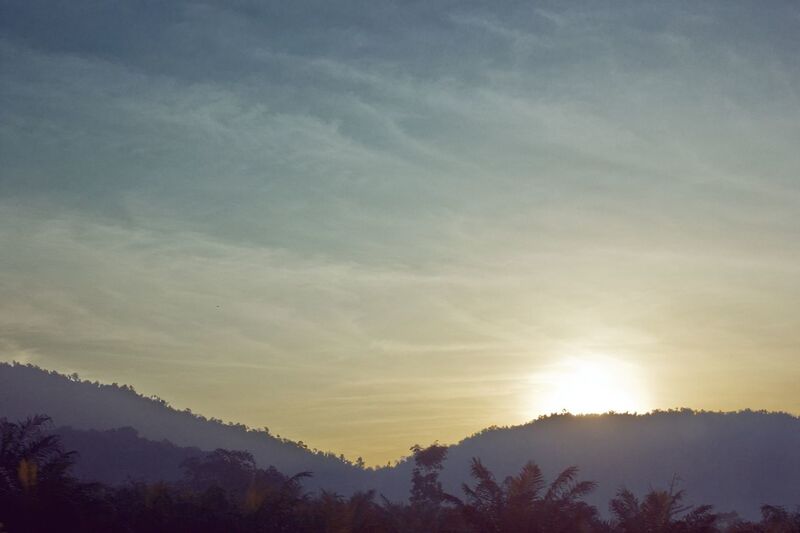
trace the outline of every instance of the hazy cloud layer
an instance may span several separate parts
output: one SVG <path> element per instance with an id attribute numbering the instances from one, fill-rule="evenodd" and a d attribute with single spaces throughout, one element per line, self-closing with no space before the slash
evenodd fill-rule
<path id="1" fill-rule="evenodd" d="M 652 406 L 761 407 L 799 412 L 800 283 L 800 94 L 800 9 L 793 3 L 512 3 L 491 7 L 471 2 L 53 2 L 22 0 L 2 3 L 0 19 L 0 355 L 109 381 L 124 381 L 198 411 L 275 430 L 316 445 L 382 462 L 415 441 L 452 440 L 486 425 L 519 422 L 534 415 L 540 379 L 560 358 L 595 352 L 636 365 L 651 386 Z"/>

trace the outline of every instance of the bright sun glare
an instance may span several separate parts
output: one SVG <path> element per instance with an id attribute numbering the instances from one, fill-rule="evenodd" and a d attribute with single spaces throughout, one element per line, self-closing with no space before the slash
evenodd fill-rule
<path id="1" fill-rule="evenodd" d="M 533 377 L 534 390 L 532 401 L 534 411 L 538 414 L 547 414 L 561 412 L 565 410 L 574 414 L 603 413 L 609 411 L 622 412 L 644 412 L 650 409 L 646 387 L 642 375 L 635 366 L 616 359 L 604 356 L 593 355 L 589 356 L 567 358 L 554 365 L 550 369 Z"/>

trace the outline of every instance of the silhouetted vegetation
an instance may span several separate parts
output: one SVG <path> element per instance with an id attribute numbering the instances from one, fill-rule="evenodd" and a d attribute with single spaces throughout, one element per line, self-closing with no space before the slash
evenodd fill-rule
<path id="1" fill-rule="evenodd" d="M 131 481 L 117 486 L 80 482 L 71 474 L 76 455 L 63 449 L 59 437 L 48 432 L 49 417 L 39 415 L 17 422 L 0 420 L 0 530 L 12 533 L 68 532 L 384 532 L 544 533 L 549 532 L 660 533 L 754 532 L 773 533 L 800 533 L 800 511 L 764 505 L 760 522 L 747 522 L 731 514 L 719 515 L 708 505 L 693 506 L 684 503 L 685 494 L 672 483 L 668 490 L 652 490 L 640 497 L 623 487 L 609 504 L 610 516 L 606 519 L 583 499 L 595 489 L 595 482 L 580 479 L 577 467 L 568 467 L 548 483 L 538 465 L 530 461 L 520 472 L 501 481 L 477 458 L 472 459 L 471 482 L 464 484 L 461 495 L 447 494 L 438 478 L 449 449 L 439 445 L 412 448 L 414 466 L 407 502 L 391 502 L 372 491 L 358 492 L 348 497 L 325 491 L 306 493 L 301 482 L 313 474 L 305 471 L 289 477 L 274 468 L 259 468 L 249 452 L 220 449 L 182 460 L 183 478 L 172 483 Z"/>

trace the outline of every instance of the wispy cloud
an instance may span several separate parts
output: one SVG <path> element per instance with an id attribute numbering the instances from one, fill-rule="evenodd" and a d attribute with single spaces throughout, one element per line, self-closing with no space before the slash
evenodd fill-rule
<path id="1" fill-rule="evenodd" d="M 628 359 L 666 376 L 654 402 L 669 407 L 690 391 L 690 371 L 708 372 L 723 365 L 751 369 L 764 357 L 776 362 L 762 383 L 798 377 L 798 295 L 800 124 L 797 7 L 784 4 L 751 8 L 712 2 L 688 10 L 674 4 L 535 6 L 520 4 L 496 8 L 433 2 L 305 5 L 215 1 L 108 7 L 79 1 L 50 5 L 17 0 L 4 3 L 0 24 L 0 353 L 110 381 L 126 381 L 205 413 L 288 431 L 310 443 L 343 451 L 360 440 L 335 434 L 335 421 L 354 413 L 352 436 L 395 419 L 412 441 L 454 440 L 467 429 L 519 419 L 528 376 L 585 348 Z M 757 397 L 766 406 L 798 411 L 800 396 L 777 393 Z M 740 370 L 734 371 L 715 394 L 742 389 Z M 377 438 L 362 443 L 383 460 L 388 448 Z M 425 397 L 439 401 L 436 413 L 426 412 Z"/>

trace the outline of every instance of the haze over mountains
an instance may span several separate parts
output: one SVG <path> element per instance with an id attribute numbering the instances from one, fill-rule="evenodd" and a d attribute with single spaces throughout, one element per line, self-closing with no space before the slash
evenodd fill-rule
<path id="1" fill-rule="evenodd" d="M 549 478 L 568 465 L 579 465 L 582 478 L 597 481 L 599 486 L 587 501 L 602 508 L 622 485 L 639 492 L 667 485 L 675 478 L 693 502 L 712 503 L 721 511 L 735 510 L 748 517 L 757 516 L 760 504 L 769 503 L 791 507 L 800 503 L 800 418 L 783 413 L 752 412 L 717 413 L 682 410 L 641 415 L 611 414 L 596 416 L 551 415 L 522 426 L 486 429 L 450 447 L 442 478 L 446 490 L 456 494 L 468 475 L 470 458 L 479 457 L 500 479 L 515 472 L 529 459 L 538 463 Z M 177 479 L 182 460 L 218 448 L 249 450 L 263 468 L 270 465 L 287 474 L 311 470 L 315 475 L 304 484 L 310 490 L 324 488 L 347 494 L 358 489 L 374 488 L 392 500 L 406 498 L 412 464 L 401 460 L 392 468 L 364 469 L 330 453 L 317 452 L 305 446 L 239 425 L 227 424 L 171 408 L 162 400 L 143 397 L 127 386 L 101 385 L 23 365 L 0 364 L 0 416 L 13 420 L 40 412 L 51 416 L 67 447 L 92 458 L 92 464 L 77 464 L 76 473 L 85 478 L 116 484 L 130 477 L 152 481 Z"/>

